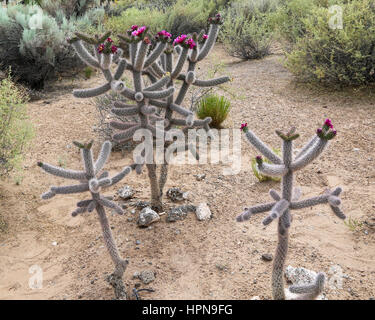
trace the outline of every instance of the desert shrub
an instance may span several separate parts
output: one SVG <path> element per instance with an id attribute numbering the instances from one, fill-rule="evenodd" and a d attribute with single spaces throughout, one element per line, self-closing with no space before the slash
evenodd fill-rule
<path id="1" fill-rule="evenodd" d="M 208 17 L 213 15 L 220 10 L 221 6 L 221 1 L 205 0 L 189 0 L 191 1 L 183 0 L 177 0 L 177 2 L 168 10 L 167 14 L 166 27 L 168 31 L 172 33 L 173 37 L 182 34 L 187 34 L 195 32 L 199 33 L 203 29 L 207 27 L 207 21 Z"/>
<path id="2" fill-rule="evenodd" d="M 43 9 L 43 10 L 53 17 L 56 12 L 60 11 L 64 12 L 65 16 L 69 18 L 73 16 L 82 16 L 91 8 L 96 5 L 99 5 L 100 2 L 97 0 L 39 0 L 39 4 Z"/>
<path id="3" fill-rule="evenodd" d="M 316 7 L 311 15 L 303 20 L 306 31 L 304 38 L 298 39 L 292 51 L 287 54 L 286 67 L 302 80 L 318 82 L 331 85 L 338 85 L 342 86 L 351 85 L 365 85 L 375 81 L 375 7 L 372 0 L 354 0 L 342 5 L 343 9 L 343 29 L 331 29 L 328 23 L 330 16 L 328 8 L 322 7 Z"/>
<path id="4" fill-rule="evenodd" d="M 144 9 L 139 9 L 135 7 L 132 7 L 122 12 L 120 16 L 114 16 L 109 18 L 105 23 L 105 29 L 113 31 L 113 35 L 119 34 L 123 34 L 133 25 L 139 25 L 141 26 L 146 25 L 149 27 L 150 33 L 155 33 L 159 31 L 164 28 L 165 24 L 165 20 L 166 16 L 163 12 L 157 9 L 146 8 Z"/>
<path id="5" fill-rule="evenodd" d="M 30 123 L 27 119 L 26 108 L 27 97 L 24 91 L 13 83 L 9 77 L 4 79 L 0 83 L 0 177 L 3 177 L 19 165 L 22 158 L 22 154 L 27 144 L 32 136 L 32 128 Z"/>
<path id="6" fill-rule="evenodd" d="M 73 17 L 68 19 L 60 13 L 56 13 L 56 18 L 49 15 L 37 6 L 14 5 L 7 8 L 0 8 L 0 60 L 2 69 L 7 69 L 11 67 L 12 74 L 15 79 L 28 85 L 33 88 L 38 89 L 43 88 L 45 81 L 54 77 L 59 73 L 76 68 L 83 65 L 76 56 L 72 48 L 66 43 L 66 38 L 78 29 L 88 31 L 93 24 L 93 17 L 94 13 L 99 20 L 100 16 L 98 11 L 92 12 L 80 18 Z M 36 21 L 40 21 L 40 26 L 35 24 Z"/>
<path id="7" fill-rule="evenodd" d="M 175 0 L 153 1 L 142 1 L 134 2 L 130 1 L 120 1 L 115 5 L 113 10 L 116 12 L 122 11 L 120 15 L 114 14 L 107 20 L 105 25 L 107 30 L 113 30 L 115 34 L 122 33 L 134 24 L 139 25 L 147 25 L 153 34 L 163 29 L 167 30 L 175 37 L 181 34 L 187 34 L 195 32 L 199 33 L 202 29 L 207 27 L 207 18 L 212 15 L 224 7 L 228 0 Z"/>
<path id="8" fill-rule="evenodd" d="M 256 59 L 264 57 L 270 53 L 270 47 L 273 36 L 273 32 L 269 21 L 270 13 L 275 11 L 277 6 L 277 1 L 271 0 L 253 0 L 249 1 L 235 2 L 226 12 L 220 38 L 229 54 L 233 56 L 245 59 Z"/>
<path id="9" fill-rule="evenodd" d="M 272 17 L 272 24 L 277 31 L 280 37 L 287 42 L 288 45 L 295 44 L 297 40 L 305 35 L 306 31 L 306 27 L 303 21 L 305 18 L 312 14 L 312 12 L 316 6 L 316 0 L 291 0 L 287 1 L 283 1 L 279 7 Z"/>
<path id="10" fill-rule="evenodd" d="M 222 123 L 224 122 L 228 115 L 231 108 L 231 102 L 223 96 L 219 96 L 214 94 L 209 94 L 202 98 L 200 102 L 196 111 L 197 117 L 200 119 L 204 119 L 207 117 L 211 117 L 212 121 L 209 125 L 215 128 L 220 128 Z"/>

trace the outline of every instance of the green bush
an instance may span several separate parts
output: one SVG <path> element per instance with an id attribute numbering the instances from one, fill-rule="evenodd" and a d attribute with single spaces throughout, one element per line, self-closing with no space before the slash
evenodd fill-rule
<path id="1" fill-rule="evenodd" d="M 271 0 L 253 0 L 251 1 L 235 2 L 227 11 L 224 17 L 224 23 L 221 32 L 220 37 L 226 49 L 230 55 L 244 59 L 258 59 L 270 54 L 270 47 L 273 36 L 273 31 L 270 24 L 270 14 L 276 10 L 277 6 L 277 1 Z"/>
<path id="2" fill-rule="evenodd" d="M 149 27 L 150 32 L 154 34 L 161 30 L 165 28 L 165 24 L 166 16 L 163 12 L 157 9 L 152 9 L 148 8 L 144 9 L 140 9 L 133 7 L 122 12 L 120 16 L 114 16 L 109 18 L 105 23 L 105 29 L 113 31 L 113 35 L 119 34 L 123 34 L 133 25 L 138 25 L 140 26 L 145 25 Z"/>
<path id="3" fill-rule="evenodd" d="M 276 12 L 272 15 L 271 19 L 273 27 L 277 30 L 280 37 L 287 42 L 288 45 L 292 45 L 296 43 L 298 39 L 304 36 L 306 32 L 306 28 L 303 20 L 313 13 L 314 8 L 318 5 L 316 4 L 317 0 L 283 0 L 281 4 Z"/>
<path id="4" fill-rule="evenodd" d="M 32 128 L 30 123 L 27 118 L 25 102 L 27 102 L 27 97 L 24 91 L 16 86 L 11 80 L 10 77 L 3 79 L 0 83 L 0 177 L 3 177 L 13 169 L 18 167 L 22 159 L 22 154 L 27 144 L 30 140 L 32 136 Z"/>
<path id="5" fill-rule="evenodd" d="M 150 29 L 151 33 L 155 33 L 163 29 L 167 30 L 175 37 L 181 34 L 187 34 L 195 32 L 199 33 L 202 29 L 207 27 L 207 18 L 222 9 L 229 0 L 175 0 L 153 1 L 147 1 L 143 0 L 135 3 L 132 1 L 120 1 L 114 7 L 114 11 L 122 10 L 119 16 L 115 15 L 110 17 L 105 24 L 107 30 L 113 30 L 114 34 L 123 33 L 132 25 L 147 25 Z"/>
<path id="6" fill-rule="evenodd" d="M 198 118 L 203 119 L 207 117 L 211 117 L 212 121 L 209 125 L 215 128 L 220 128 L 222 123 L 224 122 L 228 115 L 231 107 L 230 101 L 223 96 L 219 96 L 214 94 L 209 94 L 202 98 L 199 103 L 196 112 Z"/>
<path id="7" fill-rule="evenodd" d="M 61 11 L 55 13 L 57 17 L 52 17 L 42 10 L 37 6 L 13 5 L 6 8 L 0 7 L 0 56 L 1 68 L 7 70 L 11 67 L 12 74 L 15 79 L 26 84 L 35 89 L 42 89 L 45 81 L 54 77 L 59 73 L 76 68 L 83 65 L 76 56 L 74 51 L 67 43 L 65 39 L 77 30 L 86 31 L 97 22 L 93 21 L 94 17 L 98 19 L 104 16 L 104 12 L 101 13 L 96 9 L 79 18 L 74 17 L 67 19 Z M 32 21 L 35 21 L 35 16 L 41 23 L 41 28 L 36 28 Z"/>
<path id="8" fill-rule="evenodd" d="M 343 9 L 343 29 L 331 29 L 328 23 L 330 16 L 328 8 L 320 6 L 316 6 L 308 17 L 302 20 L 306 31 L 305 36 L 298 39 L 292 51 L 287 54 L 286 67 L 299 78 L 307 81 L 320 82 L 324 84 L 345 86 L 348 85 L 365 85 L 375 81 L 375 6 L 372 0 L 353 0 L 349 2 L 341 4 Z"/>
<path id="9" fill-rule="evenodd" d="M 212 16 L 221 9 L 223 1 L 205 0 L 178 0 L 173 7 L 171 7 L 167 12 L 167 16 L 166 25 L 167 30 L 175 37 L 181 34 L 187 34 L 195 32 L 199 33 L 203 29 L 207 27 L 207 21 L 210 16 Z"/>

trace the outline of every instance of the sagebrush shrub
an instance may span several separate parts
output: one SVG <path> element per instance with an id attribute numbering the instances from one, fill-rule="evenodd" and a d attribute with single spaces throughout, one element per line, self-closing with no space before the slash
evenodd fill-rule
<path id="1" fill-rule="evenodd" d="M 228 116 L 231 106 L 230 101 L 223 96 L 219 96 L 214 94 L 209 94 L 202 98 L 198 105 L 197 111 L 196 112 L 199 119 L 204 119 L 209 116 L 212 120 L 210 126 L 216 128 L 220 128 L 222 124 Z"/>
<path id="2" fill-rule="evenodd" d="M 276 2 L 272 0 L 265 1 L 253 0 L 254 1 L 234 3 L 227 11 L 221 33 L 220 38 L 222 40 L 227 51 L 230 55 L 244 59 L 258 59 L 270 54 L 270 47 L 273 36 L 273 31 L 269 22 L 270 13 L 276 9 Z"/>
<path id="3" fill-rule="evenodd" d="M 3 177 L 20 164 L 23 152 L 27 144 L 31 139 L 33 130 L 30 123 L 27 118 L 26 108 L 25 104 L 28 99 L 24 91 L 13 83 L 10 77 L 3 79 L 0 83 L 0 177 Z"/>
<path id="4" fill-rule="evenodd" d="M 115 16 L 111 17 L 105 22 L 105 26 L 107 30 L 111 30 L 114 34 L 123 34 L 124 30 L 128 30 L 132 25 L 148 25 L 150 32 L 155 33 L 160 30 L 164 27 L 166 18 L 165 14 L 161 10 L 149 8 L 141 9 L 133 7 L 126 10 L 122 11 L 120 16 Z"/>
<path id="5" fill-rule="evenodd" d="M 317 7 L 313 10 L 313 14 L 310 15 L 303 21 L 306 31 L 305 37 L 298 39 L 292 51 L 287 54 L 286 67 L 300 79 L 308 81 L 318 82 L 329 85 L 338 85 L 342 86 L 351 85 L 364 85 L 375 82 L 375 7 L 372 0 L 354 0 L 350 2 L 342 4 L 343 12 L 343 29 L 331 29 L 328 23 L 330 15 L 328 8 L 322 7 Z"/>
<path id="6" fill-rule="evenodd" d="M 10 67 L 15 80 L 25 83 L 35 89 L 39 89 L 43 88 L 45 81 L 54 77 L 59 73 L 70 70 L 82 65 L 72 49 L 68 45 L 66 41 L 66 37 L 78 28 L 87 30 L 91 23 L 89 16 L 85 16 L 81 18 L 76 18 L 68 19 L 60 13 L 56 12 L 56 18 L 49 15 L 37 6 L 13 5 L 6 8 L 0 8 L 0 56 L 1 68 L 6 70 Z M 35 28 L 35 14 L 41 22 L 40 28 Z M 95 16 L 99 19 L 101 15 L 97 11 Z"/>

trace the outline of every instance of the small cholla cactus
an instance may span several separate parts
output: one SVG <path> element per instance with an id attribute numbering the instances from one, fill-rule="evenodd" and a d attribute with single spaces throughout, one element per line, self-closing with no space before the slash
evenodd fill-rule
<path id="1" fill-rule="evenodd" d="M 123 214 L 122 208 L 120 207 L 108 197 L 102 196 L 100 193 L 101 189 L 109 187 L 117 183 L 133 170 L 130 166 L 126 167 L 119 173 L 110 179 L 107 171 L 101 172 L 110 154 L 112 146 L 110 142 L 106 140 L 103 144 L 97 160 L 94 161 L 91 148 L 93 143 L 83 144 L 74 141 L 75 145 L 80 148 L 84 164 L 84 171 L 80 171 L 65 169 L 40 162 L 38 162 L 38 166 L 48 173 L 62 178 L 80 181 L 79 184 L 66 186 L 57 187 L 53 186 L 50 190 L 42 195 L 42 199 L 46 200 L 51 198 L 58 194 L 68 194 L 90 192 L 91 198 L 86 200 L 82 200 L 77 203 L 77 207 L 72 213 L 72 217 L 87 212 L 97 211 L 103 234 L 104 240 L 111 258 L 115 265 L 115 270 L 107 279 L 114 288 L 117 299 L 126 299 L 127 297 L 122 278 L 129 261 L 121 258 L 114 240 L 112 234 L 105 211 L 105 207 L 112 209 L 119 214 Z"/>
<path id="2" fill-rule="evenodd" d="M 266 225 L 277 219 L 278 223 L 278 243 L 274 261 L 272 276 L 272 294 L 274 299 L 281 300 L 285 300 L 285 295 L 283 277 L 284 268 L 288 246 L 288 231 L 292 221 L 291 210 L 303 209 L 317 205 L 327 203 L 338 218 L 345 219 L 345 216 L 339 207 L 341 203 L 339 196 L 342 190 L 339 186 L 332 191 L 327 190 L 323 195 L 317 196 L 309 199 L 298 201 L 301 191 L 297 188 L 293 188 L 293 181 L 294 173 L 306 166 L 319 156 L 327 145 L 329 140 L 333 139 L 336 135 L 336 130 L 334 130 L 331 121 L 327 119 L 322 128 L 317 129 L 317 134 L 309 141 L 293 160 L 293 141 L 299 137 L 294 127 L 286 133 L 280 131 L 276 131 L 277 135 L 283 140 L 283 157 L 282 159 L 269 148 L 252 132 L 248 129 L 247 124 L 242 124 L 241 128 L 245 133 L 248 140 L 257 150 L 271 162 L 271 164 L 266 163 L 260 155 L 256 157 L 257 166 L 261 173 L 270 176 L 277 176 L 282 177 L 281 194 L 271 188 L 269 193 L 273 200 L 272 202 L 247 208 L 237 218 L 238 223 L 249 219 L 256 214 L 270 211 L 269 215 L 263 220 L 263 224 Z M 304 286 L 298 286 L 294 285 L 289 288 L 289 292 L 297 294 L 297 299 L 314 299 L 322 292 L 324 285 L 324 273 L 319 273 L 314 283 Z"/>
<path id="3" fill-rule="evenodd" d="M 194 34 L 192 36 L 180 35 L 171 43 L 172 35 L 163 29 L 154 38 L 157 42 L 152 51 L 147 27 L 134 25 L 123 35 L 118 36 L 121 40 L 119 47 L 115 53 L 101 55 L 98 51 L 98 45 L 104 53 L 106 46 L 100 47 L 109 36 L 109 33 L 100 38 L 93 38 L 77 33 L 75 38 L 69 41 L 76 50 L 79 57 L 87 64 L 102 71 L 106 80 L 105 84 L 93 89 L 74 90 L 74 96 L 80 98 L 89 98 L 99 96 L 113 90 L 136 104 L 128 104 L 121 102 L 115 102 L 111 112 L 120 116 L 139 116 L 139 122 L 122 122 L 114 121 L 110 123 L 111 127 L 119 131 L 112 138 L 119 142 L 124 142 L 132 138 L 135 132 L 140 128 L 150 130 L 152 135 L 161 137 L 168 134 L 168 131 L 176 127 L 193 128 L 203 128 L 209 132 L 211 119 L 208 117 L 202 120 L 194 120 L 193 112 L 183 107 L 182 103 L 190 86 L 210 87 L 222 84 L 230 80 L 227 76 L 210 80 L 198 80 L 195 72 L 196 64 L 205 58 L 214 46 L 218 34 L 221 18 L 218 14 L 211 22 L 209 30 L 206 35 L 203 30 L 200 35 Z M 168 161 L 170 155 L 166 155 L 158 178 L 156 174 L 156 166 L 155 162 L 146 165 L 149 174 L 151 189 L 151 206 L 156 210 L 162 210 L 162 196 L 168 173 Z M 134 90 L 127 87 L 121 78 L 125 70 L 131 71 L 133 78 Z M 144 159 L 137 159 L 136 173 L 141 173 Z M 185 143 L 183 147 L 193 153 L 195 157 L 199 157 L 194 147 Z M 92 44 L 95 54 L 95 58 L 82 43 Z M 184 82 L 177 93 L 174 84 L 175 79 Z M 159 121 L 163 121 L 164 134 L 155 124 Z M 111 71 L 110 67 L 112 63 L 118 64 L 114 75 Z M 148 77 L 152 84 L 146 87 L 143 77 Z M 124 49 L 129 51 L 129 59 L 123 58 Z M 184 66 L 188 60 L 187 74 L 182 73 Z M 155 113 L 158 107 L 164 111 L 160 116 Z M 166 141 L 164 147 L 164 152 L 172 142 Z M 177 53 L 177 60 L 174 64 L 175 55 L 172 53 Z M 197 40 L 204 35 L 202 43 Z"/>

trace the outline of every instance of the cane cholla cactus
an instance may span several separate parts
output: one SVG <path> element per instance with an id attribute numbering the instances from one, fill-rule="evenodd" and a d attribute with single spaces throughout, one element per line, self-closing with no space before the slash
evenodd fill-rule
<path id="1" fill-rule="evenodd" d="M 112 90 L 135 102 L 135 104 L 128 104 L 121 102 L 115 102 L 111 112 L 117 115 L 125 116 L 130 115 L 139 116 L 139 122 L 124 122 L 114 121 L 110 123 L 113 128 L 120 131 L 112 137 L 119 142 L 124 142 L 132 138 L 135 132 L 140 128 L 150 130 L 153 136 L 168 137 L 168 131 L 177 126 L 183 126 L 186 130 L 193 127 L 197 128 L 204 127 L 208 132 L 211 119 L 195 120 L 192 112 L 181 106 L 188 89 L 192 85 L 206 87 L 218 85 L 229 81 L 228 76 L 211 80 L 201 80 L 196 78 L 195 69 L 197 63 L 206 57 L 213 47 L 217 37 L 221 20 L 220 14 L 214 18 L 210 20 L 211 25 L 207 36 L 202 31 L 200 37 L 195 34 L 191 37 L 182 34 L 172 42 L 172 35 L 163 29 L 155 36 L 156 46 L 150 51 L 151 43 L 147 27 L 134 25 L 128 30 L 126 35 L 118 35 L 121 40 L 120 49 L 116 49 L 115 54 L 111 49 L 114 44 L 102 43 L 110 36 L 107 34 L 100 38 L 93 38 L 77 33 L 75 38 L 69 40 L 81 59 L 87 64 L 102 71 L 107 82 L 97 88 L 81 90 L 74 90 L 73 95 L 79 98 L 88 98 L 98 96 Z M 168 154 L 161 169 L 160 178 L 157 177 L 155 161 L 147 166 L 150 180 L 152 197 L 151 206 L 157 210 L 162 210 L 162 195 L 168 172 Z M 125 70 L 131 71 L 133 78 L 134 90 L 126 87 L 121 78 Z M 183 84 L 175 98 L 174 79 L 182 80 Z M 135 167 L 137 173 L 141 173 L 144 159 L 137 158 Z M 184 148 L 191 151 L 195 157 L 199 157 L 194 147 L 185 143 Z M 86 48 L 82 42 L 93 46 L 94 57 Z M 117 69 L 113 75 L 110 69 L 111 62 L 117 64 Z M 189 63 L 186 75 L 181 72 L 187 59 Z M 145 86 L 143 76 L 147 76 L 151 82 L 150 86 Z M 166 111 L 160 116 L 155 114 L 158 108 Z M 156 124 L 157 121 L 162 121 L 163 133 Z M 125 50 L 129 50 L 128 59 L 122 56 Z M 178 53 L 177 62 L 173 62 L 173 53 Z M 165 151 L 172 142 L 166 142 L 164 146 Z M 178 118 L 173 117 L 174 113 L 179 114 Z"/>
<path id="2" fill-rule="evenodd" d="M 122 299 L 126 298 L 126 293 L 122 278 L 128 263 L 128 261 L 121 258 L 114 240 L 112 234 L 105 211 L 105 207 L 112 209 L 119 214 L 123 214 L 123 210 L 116 203 L 111 201 L 111 198 L 102 196 L 100 192 L 102 188 L 110 187 L 118 182 L 131 172 L 132 168 L 128 166 L 115 176 L 110 178 L 107 171 L 101 172 L 111 152 L 111 143 L 107 141 L 103 143 L 98 159 L 94 162 L 91 148 L 93 143 L 83 144 L 74 141 L 75 145 L 81 149 L 81 153 L 84 164 L 84 171 L 80 171 L 65 169 L 40 162 L 37 164 L 46 172 L 56 176 L 79 181 L 79 184 L 73 185 L 56 187 L 54 186 L 47 192 L 42 195 L 42 199 L 46 200 L 51 198 L 58 194 L 65 194 L 82 193 L 88 191 L 91 193 L 91 199 L 84 200 L 77 202 L 77 208 L 72 212 L 72 216 L 76 216 L 85 212 L 97 211 L 103 234 L 103 237 L 109 253 L 115 265 L 115 270 L 107 279 L 114 287 L 116 298 Z"/>
<path id="3" fill-rule="evenodd" d="M 256 160 L 260 172 L 265 175 L 282 177 L 281 194 L 276 191 L 271 189 L 269 193 L 273 200 L 272 202 L 247 208 L 237 218 L 238 223 L 250 219 L 253 215 L 265 212 L 270 211 L 269 215 L 262 221 L 265 226 L 278 219 L 278 243 L 273 267 L 272 280 L 272 292 L 273 298 L 278 300 L 285 299 L 285 295 L 283 277 L 284 268 L 288 247 L 288 231 L 292 221 L 291 210 L 302 209 L 325 203 L 329 205 L 336 216 L 341 219 L 345 219 L 345 216 L 339 207 L 341 203 L 339 196 L 342 190 L 339 186 L 332 191 L 327 191 L 322 195 L 308 199 L 299 201 L 300 191 L 298 188 L 293 188 L 293 177 L 295 172 L 305 167 L 321 154 L 330 140 L 336 136 L 336 132 L 333 128 L 331 121 L 327 119 L 322 128 L 318 129 L 316 134 L 305 146 L 293 160 L 293 141 L 299 137 L 295 132 L 295 127 L 286 133 L 275 131 L 283 141 L 283 159 L 278 156 L 269 148 L 252 132 L 248 129 L 247 124 L 242 124 L 240 129 L 244 131 L 249 142 L 261 153 L 272 162 L 272 164 L 264 163 L 262 156 L 257 156 Z M 294 285 L 289 288 L 289 292 L 296 294 L 296 299 L 314 299 L 322 292 L 324 285 L 324 273 L 319 273 L 314 283 L 306 286 L 298 286 Z"/>

